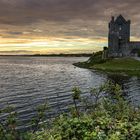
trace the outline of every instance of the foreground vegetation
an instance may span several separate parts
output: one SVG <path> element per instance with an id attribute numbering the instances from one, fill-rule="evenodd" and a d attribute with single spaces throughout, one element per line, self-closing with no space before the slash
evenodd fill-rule
<path id="1" fill-rule="evenodd" d="M 132 58 L 112 58 L 103 60 L 102 57 L 102 52 L 98 52 L 98 53 L 93 54 L 92 58 L 91 56 L 90 59 L 86 62 L 81 62 L 74 64 L 77 66 L 85 68 L 89 68 L 97 70 L 104 71 L 106 72 L 119 74 L 133 76 L 140 76 L 140 61 L 136 60 Z"/>
<path id="2" fill-rule="evenodd" d="M 109 82 L 99 88 L 95 89 L 91 89 L 90 94 L 86 97 L 81 96 L 81 92 L 79 88 L 74 88 L 72 96 L 73 100 L 73 105 L 70 109 L 70 114 L 62 114 L 57 118 L 51 122 L 51 126 L 48 127 L 48 123 L 45 123 L 46 114 L 45 112 L 47 108 L 47 104 L 42 105 L 37 108 L 37 113 L 36 117 L 32 121 L 33 128 L 28 132 L 19 132 L 16 128 L 17 124 L 16 119 L 16 113 L 9 107 L 1 111 L 2 114 L 8 112 L 9 114 L 6 120 L 0 123 L 0 139 L 3 140 L 140 140 L 140 109 L 132 107 L 125 99 L 122 91 L 119 85 Z M 79 102 L 83 104 L 81 108 L 79 105 Z"/>

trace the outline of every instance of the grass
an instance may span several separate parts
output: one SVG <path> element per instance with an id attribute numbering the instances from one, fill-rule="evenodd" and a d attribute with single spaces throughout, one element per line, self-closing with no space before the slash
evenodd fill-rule
<path id="1" fill-rule="evenodd" d="M 140 61 L 136 60 L 132 58 L 115 58 L 117 59 L 113 59 L 105 62 L 101 64 L 96 64 L 92 66 L 89 67 L 97 70 L 101 70 L 107 72 L 116 73 L 128 75 L 133 76 L 140 76 Z"/>

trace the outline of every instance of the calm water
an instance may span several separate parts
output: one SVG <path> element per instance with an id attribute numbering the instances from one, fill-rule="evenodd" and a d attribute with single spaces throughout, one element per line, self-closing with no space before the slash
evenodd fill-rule
<path id="1" fill-rule="evenodd" d="M 0 108 L 7 106 L 7 103 L 14 106 L 19 114 L 20 121 L 21 119 L 24 124 L 34 115 L 34 110 L 36 106 L 46 101 L 46 98 L 52 110 L 48 112 L 49 116 L 50 117 L 56 114 L 61 111 L 65 111 L 67 108 L 67 106 L 71 104 L 71 93 L 72 88 L 76 86 L 80 87 L 84 94 L 88 93 L 91 87 L 98 87 L 109 79 L 114 80 L 122 85 L 127 95 L 126 97 L 136 105 L 139 105 L 140 97 L 140 79 L 135 77 L 131 78 L 114 76 L 110 76 L 93 71 L 88 70 L 75 67 L 71 64 L 73 63 L 86 60 L 89 58 L 67 57 L 69 58 L 59 57 L 0 57 Z"/>

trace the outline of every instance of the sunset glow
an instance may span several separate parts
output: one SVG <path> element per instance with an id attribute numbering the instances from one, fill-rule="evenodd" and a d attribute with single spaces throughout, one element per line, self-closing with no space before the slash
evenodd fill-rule
<path id="1" fill-rule="evenodd" d="M 88 53 L 92 51 L 98 51 L 102 49 L 102 46 L 105 46 L 107 41 L 105 38 L 96 39 L 76 38 L 71 39 L 57 38 L 46 38 L 40 37 L 40 39 L 34 39 L 36 38 L 29 39 L 23 38 L 25 39 L 16 39 L 8 38 L 10 39 L 4 38 L 0 38 L 0 43 L 1 41 L 0 48 L 0 53 L 3 54 L 24 54 L 48 54 L 71 53 L 84 53 L 82 52 Z"/>
<path id="2" fill-rule="evenodd" d="M 42 54 L 49 53 L 90 53 L 95 51 L 102 50 L 103 46 L 107 46 L 108 42 L 107 40 L 108 36 L 108 22 L 112 15 L 119 15 L 118 11 L 122 14 L 127 18 L 132 20 L 132 28 L 131 32 L 132 40 L 139 40 L 140 34 L 137 30 L 139 30 L 140 19 L 139 12 L 139 5 L 127 0 L 114 2 L 105 0 L 106 1 L 82 0 L 26 0 L 1 0 L 0 3 L 0 54 L 34 54 L 38 53 Z M 135 9 L 128 8 L 134 4 Z M 125 9 L 129 9 L 128 11 Z"/>

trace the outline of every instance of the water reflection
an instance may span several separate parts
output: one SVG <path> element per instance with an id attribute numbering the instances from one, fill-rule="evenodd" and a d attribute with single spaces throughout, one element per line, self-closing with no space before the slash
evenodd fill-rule
<path id="1" fill-rule="evenodd" d="M 113 81 L 118 84 L 122 86 L 122 88 L 124 91 L 126 97 L 132 104 L 136 106 L 140 106 L 140 78 L 136 77 L 132 77 L 117 75 L 108 75 L 108 79 Z"/>

